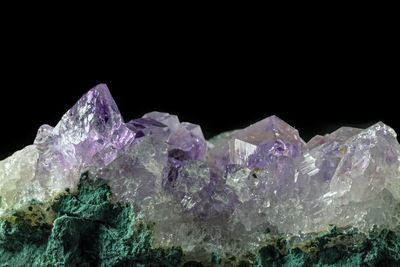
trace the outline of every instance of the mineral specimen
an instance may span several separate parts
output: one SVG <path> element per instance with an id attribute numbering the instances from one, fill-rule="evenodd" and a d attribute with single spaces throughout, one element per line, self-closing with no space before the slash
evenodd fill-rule
<path id="1" fill-rule="evenodd" d="M 136 214 L 132 206 L 114 204 L 110 202 L 111 191 L 104 181 L 88 179 L 87 174 L 83 174 L 77 193 L 60 196 L 51 206 L 54 212 L 52 222 L 39 222 L 34 227 L 31 223 L 31 219 L 44 216 L 42 203 L 33 203 L 26 209 L 16 211 L 0 222 L 0 266 L 104 266 L 167 267 L 238 266 L 242 267 L 251 266 L 263 267 L 276 266 L 294 266 L 298 267 L 321 266 L 400 266 L 400 229 L 394 230 L 375 228 L 365 234 L 353 228 L 344 228 L 332 227 L 318 234 L 307 234 L 290 238 L 273 234 L 266 239 L 255 254 L 223 255 L 215 253 L 201 263 L 184 256 L 182 249 L 174 247 L 164 248 L 152 246 L 153 231 L 151 225 L 146 225 L 136 220 Z M 164 214 L 169 212 L 164 209 Z"/>
<path id="2" fill-rule="evenodd" d="M 206 141 L 199 125 L 179 121 L 177 116 L 159 112 L 152 112 L 128 122 L 124 121 L 106 85 L 101 84 L 93 88 L 68 111 L 54 128 L 48 125 L 41 126 L 34 143 L 0 162 L 0 215 L 6 217 L 35 203 L 49 203 L 67 192 L 77 192 L 81 174 L 86 172 L 92 181 L 105 181 L 110 187 L 110 194 L 106 196 L 116 205 L 122 203 L 132 208 L 135 221 L 152 226 L 151 245 L 155 247 L 181 247 L 186 259 L 207 262 L 213 257 L 255 253 L 270 237 L 279 235 L 296 236 L 302 240 L 313 233 L 328 230 L 332 224 L 338 227 L 352 227 L 366 233 L 379 226 L 389 230 L 400 226 L 400 147 L 393 129 L 380 122 L 364 130 L 344 127 L 324 136 L 316 136 L 306 143 L 300 137 L 298 131 L 276 116 L 271 116 L 244 129 L 225 133 Z M 86 216 L 80 213 L 79 218 L 69 218 L 76 210 L 57 218 L 52 228 L 60 227 L 61 220 L 69 221 L 73 225 Z M 46 210 L 44 217 L 51 221 L 51 217 Z M 100 214 L 95 221 L 102 221 Z"/>

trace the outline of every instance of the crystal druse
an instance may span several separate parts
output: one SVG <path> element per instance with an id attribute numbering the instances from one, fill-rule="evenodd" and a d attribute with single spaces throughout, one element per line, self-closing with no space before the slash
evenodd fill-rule
<path id="1" fill-rule="evenodd" d="M 159 112 L 152 112 L 131 121 L 124 121 L 106 85 L 101 84 L 93 88 L 68 111 L 54 128 L 48 125 L 41 125 L 34 143 L 0 162 L 0 263 L 4 265 L 69 266 L 92 264 L 106 266 L 200 266 L 200 262 L 205 265 L 280 266 L 373 266 L 377 264 L 400 265 L 400 147 L 393 129 L 380 122 L 366 129 L 344 127 L 324 136 L 316 136 L 306 143 L 295 129 L 276 116 L 271 116 L 244 129 L 224 133 L 206 141 L 199 125 L 179 121 L 177 116 Z"/>

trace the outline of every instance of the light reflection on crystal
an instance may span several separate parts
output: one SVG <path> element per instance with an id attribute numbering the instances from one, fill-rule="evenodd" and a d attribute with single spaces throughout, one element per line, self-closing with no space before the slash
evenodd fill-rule
<path id="1" fill-rule="evenodd" d="M 350 225 L 366 230 L 375 224 L 396 227 L 399 223 L 400 177 L 400 147 L 393 129 L 380 122 L 364 130 L 345 126 L 325 136 L 316 136 L 306 143 L 300 137 L 298 131 L 276 116 L 271 116 L 244 129 L 222 134 L 206 142 L 201 127 L 195 124 L 179 121 L 178 116 L 160 112 L 153 112 L 125 123 L 106 85 L 98 85 L 81 98 L 62 118 L 55 128 L 48 125 L 41 126 L 33 145 L 29 146 L 0 162 L 0 213 L 7 212 L 33 200 L 45 201 L 66 188 L 76 189 L 81 173 L 88 170 L 93 179 L 100 178 L 108 180 L 116 201 L 132 204 L 138 209 L 137 220 L 154 223 L 154 244 L 161 246 L 181 246 L 188 256 L 219 251 L 222 247 L 231 253 L 242 253 L 246 250 L 255 249 L 267 232 L 292 234 L 324 230 L 329 224 Z"/>

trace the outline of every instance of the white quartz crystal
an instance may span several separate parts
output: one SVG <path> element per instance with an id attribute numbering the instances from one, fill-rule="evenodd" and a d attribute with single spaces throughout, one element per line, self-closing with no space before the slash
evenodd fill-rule
<path id="1" fill-rule="evenodd" d="M 48 125 L 40 127 L 34 143 L 0 162 L 0 215 L 29 203 L 33 200 L 45 202 L 67 188 L 76 190 L 81 173 L 89 170 L 89 177 L 108 181 L 115 201 L 134 205 L 137 212 L 137 220 L 154 224 L 154 246 L 181 246 L 189 259 L 202 257 L 209 258 L 209 253 L 221 251 L 237 254 L 255 250 L 270 233 L 281 233 L 290 235 L 326 230 L 330 224 L 356 227 L 365 232 L 375 225 L 393 228 L 400 225 L 400 147 L 393 129 L 380 122 L 366 129 L 343 127 L 330 134 L 314 136 L 307 144 L 301 138 L 297 130 L 276 116 L 271 116 L 244 129 L 222 134 L 206 142 L 200 126 L 185 122 L 180 122 L 177 116 L 166 113 L 152 112 L 141 117 L 125 123 L 106 85 L 98 85 L 81 98 L 62 118 L 54 128 Z"/>

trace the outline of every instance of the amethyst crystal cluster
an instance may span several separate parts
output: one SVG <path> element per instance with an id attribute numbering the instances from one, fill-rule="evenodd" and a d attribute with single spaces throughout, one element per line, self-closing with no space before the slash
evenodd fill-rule
<path id="1" fill-rule="evenodd" d="M 154 224 L 154 246 L 181 246 L 189 258 L 208 257 L 210 252 L 241 253 L 251 251 L 260 245 L 267 235 L 274 233 L 296 234 L 324 230 L 330 223 L 342 226 L 350 225 L 366 230 L 376 224 L 391 227 L 399 226 L 400 212 L 400 146 L 392 129 L 380 122 L 364 130 L 344 127 L 324 136 L 316 136 L 307 143 L 302 140 L 297 130 L 274 115 L 243 129 L 225 133 L 206 141 L 199 125 L 179 121 L 177 116 L 159 112 L 153 112 L 125 123 L 106 85 L 98 85 L 81 98 L 62 118 L 54 128 L 48 125 L 41 126 L 34 143 L 0 162 L 0 213 L 6 213 L 24 206 L 32 200 L 46 202 L 66 188 L 76 189 L 81 173 L 88 171 L 93 180 L 100 178 L 108 181 L 116 201 L 135 205 L 137 212 L 137 220 Z"/>

